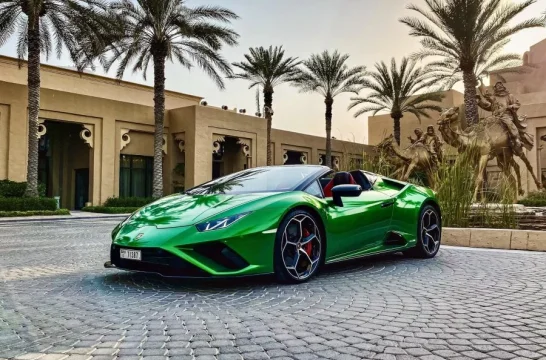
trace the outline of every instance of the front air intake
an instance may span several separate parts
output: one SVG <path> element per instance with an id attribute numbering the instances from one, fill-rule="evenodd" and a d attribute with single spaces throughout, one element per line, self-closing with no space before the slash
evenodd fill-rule
<path id="1" fill-rule="evenodd" d="M 211 242 L 209 243 L 201 244 L 194 247 L 193 250 L 197 253 L 230 270 L 239 270 L 246 267 L 250 264 L 225 244 L 220 242 Z"/>

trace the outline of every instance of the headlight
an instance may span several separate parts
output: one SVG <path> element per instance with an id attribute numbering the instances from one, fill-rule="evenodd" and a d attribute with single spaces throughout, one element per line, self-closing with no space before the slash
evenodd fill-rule
<path id="1" fill-rule="evenodd" d="M 223 229 L 229 226 L 240 219 L 249 214 L 249 212 L 243 213 L 223 218 L 209 221 L 204 223 L 197 224 L 196 226 L 197 230 L 201 232 L 214 230 Z"/>
<path id="2" fill-rule="evenodd" d="M 134 211 L 133 213 L 126 218 L 121 222 L 112 230 L 111 235 L 113 241 L 117 234 L 121 229 L 132 217 L 135 213 Z"/>

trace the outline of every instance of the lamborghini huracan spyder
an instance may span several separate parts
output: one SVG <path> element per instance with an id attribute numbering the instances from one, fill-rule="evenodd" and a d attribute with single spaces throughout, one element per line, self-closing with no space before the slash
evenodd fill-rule
<path id="1" fill-rule="evenodd" d="M 381 253 L 402 252 L 425 258 L 434 257 L 439 250 L 441 238 L 441 213 L 435 194 L 430 189 L 359 170 L 337 173 L 324 166 L 294 165 L 253 168 L 219 178 L 180 193 L 162 198 L 136 211 L 113 230 L 110 260 L 104 266 L 118 269 L 158 273 L 164 276 L 187 277 L 227 277 L 273 273 L 280 282 L 300 282 L 308 280 L 325 264 Z"/>

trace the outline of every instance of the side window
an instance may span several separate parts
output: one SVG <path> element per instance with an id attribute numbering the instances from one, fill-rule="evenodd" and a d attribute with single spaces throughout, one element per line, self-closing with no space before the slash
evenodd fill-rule
<path id="1" fill-rule="evenodd" d="M 304 191 L 314 196 L 319 198 L 323 198 L 322 188 L 321 187 L 317 181 L 315 181 L 309 185 Z"/>
<path id="2" fill-rule="evenodd" d="M 320 185 L 323 190 L 327 184 L 331 181 L 334 176 L 335 173 L 333 171 L 328 174 L 325 175 L 319 179 L 319 185 Z"/>
<path id="3" fill-rule="evenodd" d="M 364 174 L 367 178 L 372 186 L 373 185 L 374 185 L 377 180 L 377 176 L 368 172 L 365 172 Z"/>

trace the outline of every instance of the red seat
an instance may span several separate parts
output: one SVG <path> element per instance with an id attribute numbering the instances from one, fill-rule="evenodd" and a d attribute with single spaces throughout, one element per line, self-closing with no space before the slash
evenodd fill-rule
<path id="1" fill-rule="evenodd" d="M 324 188 L 324 193 L 325 197 L 332 197 L 332 189 L 334 186 L 341 185 L 352 184 L 356 184 L 356 183 L 353 177 L 350 173 L 346 172 L 339 172 L 334 175 L 334 176 L 330 181 Z"/>

